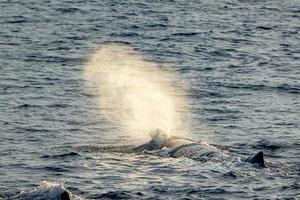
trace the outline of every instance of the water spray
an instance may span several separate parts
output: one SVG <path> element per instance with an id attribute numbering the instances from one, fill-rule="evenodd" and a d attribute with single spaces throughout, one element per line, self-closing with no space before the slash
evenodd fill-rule
<path id="1" fill-rule="evenodd" d="M 114 43 L 112 44 L 105 44 L 93 53 L 84 69 L 84 77 L 88 88 L 97 94 L 99 109 L 109 122 L 119 127 L 121 131 L 130 136 L 141 139 L 150 137 L 151 132 L 159 129 L 163 131 L 168 135 L 185 135 L 187 131 L 183 121 L 186 111 L 185 90 L 178 85 L 178 80 L 173 72 L 162 69 L 162 66 L 154 62 L 146 60 L 143 56 L 128 46 Z"/>

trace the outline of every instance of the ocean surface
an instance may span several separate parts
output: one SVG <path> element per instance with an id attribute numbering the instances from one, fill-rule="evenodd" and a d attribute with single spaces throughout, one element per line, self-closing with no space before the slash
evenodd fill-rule
<path id="1" fill-rule="evenodd" d="M 56 199 L 61 190 L 67 190 L 74 199 L 296 199 L 300 197 L 300 2 L 296 0 L 269 0 L 265 1 L 223 0 L 180 1 L 176 0 L 156 1 L 145 1 L 131 0 L 127 1 L 39 0 L 0 0 L 0 197 L 4 199 Z M 85 81 L 82 75 L 91 54 L 104 43 L 121 43 L 129 46 L 148 60 L 161 66 L 162 70 L 176 74 L 176 83 L 185 85 L 187 109 L 190 117 L 184 122 L 190 127 L 190 137 L 196 140 L 202 140 L 223 150 L 243 156 L 248 156 L 263 150 L 268 168 L 260 169 L 223 162 L 199 162 L 186 158 L 174 158 L 143 154 L 135 154 L 98 151 L 96 147 L 133 144 L 134 138 L 127 137 L 123 128 L 108 122 L 97 105 L 97 96 L 86 89 Z"/>

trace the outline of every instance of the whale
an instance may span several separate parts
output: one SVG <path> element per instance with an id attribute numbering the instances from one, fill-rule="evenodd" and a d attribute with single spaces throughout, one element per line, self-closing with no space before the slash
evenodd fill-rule
<path id="1" fill-rule="evenodd" d="M 164 157 L 181 158 L 183 157 L 202 162 L 214 161 L 219 162 L 217 161 L 233 162 L 238 164 L 248 163 L 252 166 L 256 168 L 267 168 L 264 157 L 264 152 L 260 151 L 252 156 L 245 156 L 234 153 L 229 151 L 225 151 L 218 147 L 211 145 L 204 141 L 197 141 L 185 137 L 175 136 L 170 136 L 160 129 L 151 132 L 149 141 L 140 145 L 133 145 L 129 144 L 125 145 L 101 146 L 102 145 L 90 146 L 81 146 L 75 147 L 77 150 L 91 152 L 91 151 L 116 153 L 141 154 L 147 154 L 160 156 Z"/>
<path id="2" fill-rule="evenodd" d="M 167 156 L 175 158 L 184 157 L 199 161 L 204 162 L 211 160 L 234 160 L 235 157 L 237 161 L 241 156 L 237 155 L 233 153 L 225 152 L 221 150 L 214 146 L 210 145 L 205 142 L 201 141 L 199 142 L 183 137 L 169 136 L 161 130 L 155 130 L 151 135 L 151 140 L 146 143 L 133 148 L 132 151 L 135 152 L 150 152 L 158 150 L 164 151 Z M 243 162 L 247 163 L 251 163 L 254 167 L 259 168 L 266 168 L 267 166 L 265 163 L 264 155 L 263 151 L 260 151 L 252 156 L 239 159 Z"/>
<path id="3" fill-rule="evenodd" d="M 66 189 L 61 185 L 54 183 L 43 181 L 39 187 L 29 190 L 21 192 L 21 193 L 14 196 L 8 197 L 7 198 L 7 199 L 16 200 L 24 200 L 43 199 L 48 199 L 65 200 L 69 200 L 73 199 L 73 195 Z M 0 196 L 0 200 L 2 200 L 1 198 Z"/>

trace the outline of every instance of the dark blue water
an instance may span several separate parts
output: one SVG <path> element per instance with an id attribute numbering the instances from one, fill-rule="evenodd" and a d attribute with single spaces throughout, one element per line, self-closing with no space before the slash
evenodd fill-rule
<path id="1" fill-rule="evenodd" d="M 255 1 L 150 1 L 63 1 L 10 1 L 0 0 L 0 151 L 0 196 L 5 199 L 25 192 L 28 199 L 51 198 L 51 189 L 62 188 L 54 184 L 63 183 L 65 188 L 73 194 L 74 199 L 251 199 L 296 199 L 300 197 L 300 67 L 300 3 L 296 0 L 283 1 L 273 0 L 263 2 Z M 157 156 L 114 153 L 81 150 L 80 145 L 96 145 L 124 143 L 125 138 L 109 136 L 120 128 L 107 125 L 94 102 L 96 97 L 85 91 L 82 71 L 91 52 L 105 42 L 120 42 L 125 43 L 143 54 L 145 58 L 164 65 L 164 70 L 177 71 L 179 79 L 188 83 L 188 107 L 192 117 L 189 123 L 194 138 L 206 140 L 222 149 L 246 156 L 264 150 L 269 169 L 238 167 L 228 163 L 201 163 L 185 158 L 162 158 Z M 39 186 L 38 194 L 31 191 Z"/>

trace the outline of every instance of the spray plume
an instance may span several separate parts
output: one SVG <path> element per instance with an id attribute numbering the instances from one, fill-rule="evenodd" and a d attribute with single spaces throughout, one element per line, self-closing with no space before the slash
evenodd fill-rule
<path id="1" fill-rule="evenodd" d="M 178 82 L 174 74 L 161 68 L 158 64 L 146 60 L 139 54 L 131 48 L 126 45 L 114 44 L 104 44 L 98 50 L 93 53 L 84 69 L 84 77 L 88 88 L 97 93 L 97 100 L 101 113 L 112 123 L 120 128 L 120 130 L 137 139 L 148 139 L 151 133 L 159 129 L 163 131 L 168 135 L 185 135 L 187 131 L 182 122 L 185 115 L 185 111 L 186 105 L 184 89 L 178 86 Z"/>

